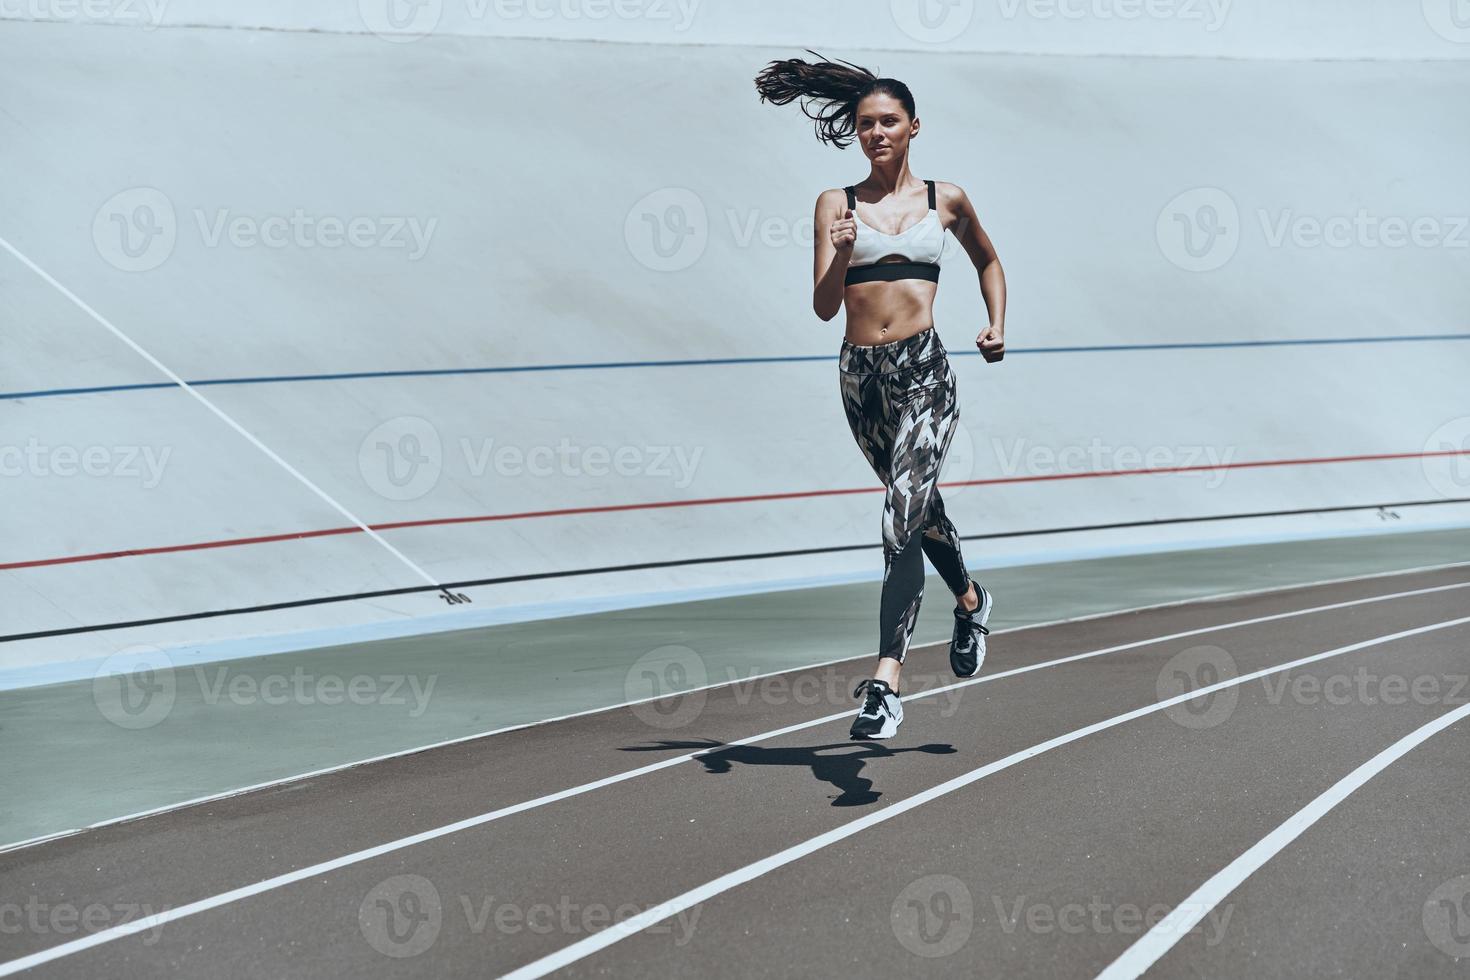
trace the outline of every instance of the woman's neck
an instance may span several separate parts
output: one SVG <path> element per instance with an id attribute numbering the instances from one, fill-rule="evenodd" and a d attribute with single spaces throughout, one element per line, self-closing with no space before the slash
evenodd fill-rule
<path id="1" fill-rule="evenodd" d="M 874 165 L 866 182 L 870 186 L 876 187 L 886 195 L 895 193 L 900 187 L 909 186 L 913 181 L 906 157 L 901 163 L 891 168 L 885 168 Z"/>

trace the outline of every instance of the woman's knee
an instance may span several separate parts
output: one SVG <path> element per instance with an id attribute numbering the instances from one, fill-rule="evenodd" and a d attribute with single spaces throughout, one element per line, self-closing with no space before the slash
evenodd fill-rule
<path id="1" fill-rule="evenodd" d="M 901 559 L 905 556 L 917 552 L 922 552 L 922 534 L 919 528 L 900 527 L 895 529 L 885 525 L 884 546 L 885 554 L 890 564 Z"/>

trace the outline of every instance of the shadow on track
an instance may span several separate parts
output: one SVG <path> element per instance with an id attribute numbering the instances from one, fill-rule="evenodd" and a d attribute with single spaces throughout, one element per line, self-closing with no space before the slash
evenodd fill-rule
<path id="1" fill-rule="evenodd" d="M 621 751 L 688 751 L 713 750 L 697 757 L 709 774 L 727 774 L 737 765 L 756 766 L 791 766 L 810 767 L 816 778 L 833 786 L 842 792 L 832 799 L 832 806 L 860 806 L 876 802 L 883 794 L 874 790 L 872 780 L 860 775 L 868 760 L 895 756 L 901 753 L 954 754 L 957 750 L 951 744 L 935 744 L 891 749 L 873 742 L 854 743 L 850 741 L 804 748 L 772 748 L 755 745 L 729 745 L 713 740 L 661 740 L 650 745 L 622 747 Z M 827 750 L 842 750 L 826 754 Z"/>

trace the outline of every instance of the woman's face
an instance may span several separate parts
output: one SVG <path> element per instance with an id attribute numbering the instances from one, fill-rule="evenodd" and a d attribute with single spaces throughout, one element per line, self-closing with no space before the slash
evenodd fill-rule
<path id="1" fill-rule="evenodd" d="M 857 108 L 856 133 L 865 154 L 876 163 L 893 162 L 902 159 L 908 148 L 908 143 L 918 131 L 918 121 L 910 118 L 900 101 L 884 93 L 873 93 L 860 100 Z"/>

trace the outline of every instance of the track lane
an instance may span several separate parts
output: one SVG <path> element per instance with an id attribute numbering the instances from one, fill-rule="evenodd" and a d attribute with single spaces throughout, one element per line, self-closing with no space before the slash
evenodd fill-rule
<path id="1" fill-rule="evenodd" d="M 1338 704 L 1321 700 L 1312 684 L 1366 672 L 1434 681 L 1446 697 L 1464 675 L 1470 623 L 1326 660 L 1240 687 L 1233 706 L 1216 703 L 1149 716 L 1059 748 L 701 902 L 699 927 L 689 944 L 673 945 L 665 935 L 641 933 L 546 975 L 572 977 L 618 975 L 634 968 L 657 975 L 679 975 L 693 968 L 712 976 L 849 971 L 872 975 L 1093 977 L 1205 879 L 1384 746 L 1453 709 L 1444 703 Z M 1384 970 L 1347 969 L 1343 975 L 1393 975 L 1376 936 L 1345 934 L 1340 922 L 1354 916 L 1314 875 L 1310 863 L 1298 863 L 1273 894 L 1301 928 L 1283 932 L 1268 906 L 1258 908 L 1251 934 L 1241 932 L 1229 900 L 1203 920 L 1182 966 L 1165 961 L 1147 976 L 1323 976 L 1307 963 L 1315 946 L 1301 937 L 1322 930 L 1320 915 L 1338 923 L 1334 962 L 1361 964 L 1375 952 Z M 1279 970 L 1250 941 L 1268 935 L 1271 949 L 1296 949 L 1291 966 Z M 1462 825 L 1463 799 L 1446 790 L 1437 795 L 1453 826 Z M 1390 814 L 1408 801 L 1387 797 L 1372 842 L 1393 831 Z M 1231 959 L 1215 958 L 1212 948 L 1229 939 Z M 1230 712 L 1207 727 L 1192 727 L 1226 706 Z M 1463 840 L 1437 853 L 1470 855 Z M 1339 853 L 1336 864 L 1351 869 L 1354 855 Z M 1452 831 L 1441 828 L 1428 839 L 1442 842 Z M 719 953 L 740 947 L 738 963 Z M 1302 892 L 1319 897 L 1314 913 Z M 1371 877 L 1356 888 L 1371 895 Z"/>
<path id="2" fill-rule="evenodd" d="M 642 826 L 663 816 L 662 807 L 655 805 L 650 811 L 648 796 L 635 782 L 599 791 L 599 798 L 604 794 L 617 794 L 606 799 L 588 800 L 597 804 L 592 807 L 572 807 L 564 803 L 558 807 L 570 811 L 564 818 L 571 840 L 597 840 L 599 834 L 606 835 L 609 817 L 619 826 Z M 882 790 L 896 799 L 905 793 L 917 792 L 953 772 L 942 764 L 948 761 L 945 756 L 922 753 L 912 753 L 905 756 L 872 760 L 868 764 L 875 772 L 880 765 L 884 766 Z M 755 784 L 756 798 L 766 800 L 761 816 L 768 817 L 772 809 L 772 800 L 784 807 L 790 801 L 809 799 L 812 786 L 812 773 L 808 762 L 800 761 L 795 765 L 781 764 L 769 767 L 754 766 L 764 774 Z M 530 859 L 530 866 L 520 870 L 533 882 L 538 874 L 537 862 L 544 857 L 546 849 L 545 820 L 536 821 L 527 815 L 515 819 L 513 823 L 524 824 L 530 829 L 524 837 L 521 830 L 508 830 L 512 824 L 498 824 L 494 829 L 496 852 L 507 850 Z M 1072 703 L 1067 693 L 1069 688 L 1061 674 L 1067 669 L 1042 671 L 1020 676 L 1028 678 L 1028 690 L 1033 680 L 1046 678 L 1058 686 L 1050 691 L 1036 691 L 1035 703 L 1045 704 L 1061 710 L 1061 717 L 1051 719 L 1051 727 L 1076 721 L 1076 713 L 1064 710 Z M 1422 612 L 1416 615 L 1412 610 L 1398 610 L 1401 600 L 1390 603 L 1376 604 L 1372 607 L 1356 607 L 1330 617 L 1335 622 L 1351 626 L 1364 608 L 1376 608 L 1381 615 L 1364 618 L 1363 623 L 1383 628 L 1388 625 L 1381 613 L 1396 609 L 1391 619 L 1403 617 L 1406 623 L 1423 619 Z M 322 907 L 318 901 L 305 905 L 300 916 L 292 917 L 292 923 L 283 927 L 289 933 L 298 926 L 306 930 L 290 944 L 298 948 L 303 945 L 310 947 L 320 941 L 322 923 L 320 918 L 309 915 L 309 909 Z M 1032 727 L 1032 735 L 1046 737 L 1048 725 L 1042 724 L 1036 729 L 1038 719 L 1026 716 L 1035 714 L 1012 698 L 1005 704 L 1021 708 L 1013 722 L 1003 734 L 1014 737 L 1018 747 L 1024 747 L 1028 723 Z M 626 868 L 618 863 L 616 847 L 609 851 L 614 857 L 613 861 L 593 859 L 587 868 L 581 865 L 571 870 L 582 872 L 590 870 L 594 879 L 601 875 L 610 883 L 615 884 Z M 738 814 L 742 808 L 742 799 L 748 810 L 750 798 L 748 785 L 729 800 L 701 801 L 701 815 L 711 812 L 717 815 L 724 813 Z M 830 738 L 816 737 L 788 747 L 796 752 L 809 751 L 816 745 L 832 742 Z M 303 885 L 283 890 L 274 896 L 277 901 L 268 904 L 289 905 L 291 900 L 284 897 L 287 893 L 307 886 Z M 1427 608 L 1433 608 L 1436 602 L 1442 602 L 1443 593 L 1417 600 L 1423 602 Z M 534 894 L 528 891 L 515 899 L 525 905 L 537 904 Z M 1014 684 L 1017 680 L 1006 680 L 994 685 L 984 685 L 966 691 L 970 693 L 998 687 L 1002 684 Z M 993 710 L 985 710 L 985 704 L 994 707 L 989 697 L 982 700 L 970 699 L 981 706 L 983 714 L 994 714 Z M 769 847 L 769 842 L 763 838 L 749 840 L 749 848 Z M 487 875 L 485 867 L 477 865 L 477 874 L 500 881 L 500 875 Z M 674 799 L 698 798 L 698 793 L 674 793 Z M 802 833 L 810 826 L 822 826 L 825 821 L 817 820 L 816 824 L 790 828 Z M 140 968 L 149 961 L 147 948 L 141 950 Z M 290 969 L 289 964 L 273 963 L 271 969 L 278 971 Z M 931 707 L 936 714 L 942 712 L 943 707 L 936 698 Z M 677 770 L 669 770 L 667 775 L 687 769 L 691 775 L 696 767 L 684 766 Z M 810 819 L 813 808 L 808 804 L 801 819 Z M 751 706 L 737 705 L 739 712 L 749 715 Z M 1144 662 L 1152 662 L 1156 671 L 1157 656 L 1150 658 L 1146 656 Z M 366 869 L 369 878 L 373 878 L 379 868 Z M 472 894 L 471 884 L 459 889 L 466 894 Z M 1176 615 L 1181 610 L 1176 609 L 1166 612 L 1165 618 Z M 232 910 L 224 919 L 233 919 L 240 910 Z M 616 896 L 607 899 L 610 908 L 617 904 Z M 837 749 L 845 750 L 850 747 L 839 741 Z M 329 944 L 319 952 L 326 953 L 334 946 Z M 203 964 L 194 962 L 191 969 L 203 968 Z M 891 763 L 903 760 L 901 767 L 895 768 Z M 924 701 L 914 702 L 924 712 Z M 709 777 L 701 771 L 698 777 L 707 781 Z M 225 914 L 217 911 L 200 918 Z M 350 873 L 343 871 L 335 873 L 334 878 Z M 821 805 L 830 804 L 831 798 L 824 798 Z M 1137 652 L 1131 651 L 1125 656 L 1138 657 Z M 949 730 L 953 730 L 955 721 L 949 720 Z M 828 796 L 838 795 L 836 790 L 829 790 Z M 364 939 L 359 935 L 355 941 L 361 945 Z M 478 836 L 486 831 L 466 832 Z M 562 891 L 569 894 L 573 889 L 569 886 Z M 905 730 L 915 722 L 912 716 Z M 760 702 L 761 708 L 770 707 L 764 702 Z M 369 881 L 365 887 L 370 889 L 373 883 Z M 1133 692 L 1129 689 L 1126 693 L 1130 698 Z M 844 722 L 840 737 L 845 734 Z M 477 858 L 483 853 L 475 850 Z M 177 927 L 170 925 L 170 933 Z M 664 782 L 664 777 L 659 777 L 659 783 Z M 252 909 L 257 900 L 251 900 Z M 731 782 L 740 783 L 739 777 Z M 937 762 L 940 767 L 931 769 Z M 353 934 L 348 930 L 349 941 Z M 1070 697 L 1075 699 L 1075 689 Z M 446 839 L 446 844 L 455 839 Z M 339 930 L 328 930 L 334 934 Z M 348 953 L 352 944 L 348 942 Z"/>
<path id="3" fill-rule="evenodd" d="M 1243 975 L 1267 962 L 1277 976 L 1464 977 L 1470 958 L 1470 813 L 1464 805 L 1470 794 L 1470 769 L 1465 762 L 1470 743 L 1470 719 L 1461 718 L 1416 746 L 1338 804 L 1225 897 L 1233 913 L 1231 930 L 1212 948 L 1188 933 L 1158 961 L 1145 977 Z M 1441 717 L 1468 707 L 1463 695 L 1445 699 Z M 1465 678 L 1469 640 L 1453 673 L 1456 685 Z"/>

